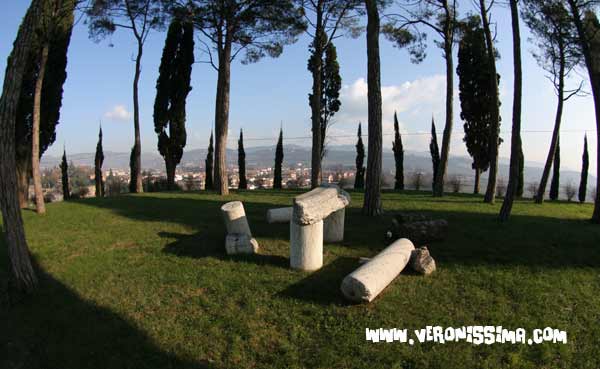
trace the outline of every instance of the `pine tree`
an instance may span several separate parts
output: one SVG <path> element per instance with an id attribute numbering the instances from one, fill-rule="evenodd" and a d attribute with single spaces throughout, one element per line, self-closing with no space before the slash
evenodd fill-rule
<path id="1" fill-rule="evenodd" d="M 396 112 L 394 112 L 394 124 L 395 138 L 393 142 L 393 148 L 395 163 L 395 184 L 394 188 L 397 190 L 404 190 L 404 165 L 403 167 L 404 153 L 403 146 L 401 136 L 399 130 L 399 126 L 397 118 Z"/>
<path id="2" fill-rule="evenodd" d="M 214 153 L 213 140 L 213 134 L 211 130 L 211 133 L 208 150 L 207 156 L 205 162 L 205 190 L 214 190 L 213 175 L 213 157 Z"/>
<path id="3" fill-rule="evenodd" d="M 440 156 L 435 125 L 433 117 L 432 116 L 431 134 L 430 151 L 432 162 L 433 173 L 432 180 L 432 186 L 434 186 L 436 182 L 436 178 L 438 174 L 438 170 L 440 161 Z"/>
<path id="4" fill-rule="evenodd" d="M 69 171 L 69 165 L 68 165 L 66 153 L 66 149 L 64 149 L 64 151 L 61 164 L 60 166 L 62 175 L 62 180 L 63 198 L 65 201 L 70 199 L 69 178 L 68 169 Z"/>
<path id="5" fill-rule="evenodd" d="M 553 173 L 549 195 L 551 200 L 557 200 L 559 196 L 559 187 L 560 165 L 560 144 L 558 138 L 557 142 L 554 160 L 553 165 Z"/>
<path id="6" fill-rule="evenodd" d="M 102 167 L 104 159 L 103 149 L 102 142 L 102 130 L 101 125 L 99 131 L 99 136 L 95 156 L 95 197 L 104 197 L 105 191 L 104 184 L 102 176 Z"/>
<path id="7" fill-rule="evenodd" d="M 589 158 L 588 149 L 587 134 L 584 137 L 584 148 L 582 158 L 582 166 L 580 184 L 579 189 L 578 198 L 581 203 L 585 202 L 587 193 L 588 169 L 589 171 Z"/>
<path id="8" fill-rule="evenodd" d="M 356 159 L 356 171 L 355 178 L 354 189 L 364 189 L 365 173 L 364 161 L 365 155 L 365 151 L 363 142 L 362 137 L 361 127 L 361 123 L 359 123 L 357 136 L 358 140 L 356 146 L 356 150 L 357 154 Z"/>
<path id="9" fill-rule="evenodd" d="M 279 137 L 276 148 L 275 157 L 274 177 L 273 188 L 276 189 L 282 189 L 282 165 L 284 156 L 283 145 L 283 141 L 282 130 L 281 128 Z"/>
<path id="10" fill-rule="evenodd" d="M 239 189 L 247 189 L 246 169 L 245 158 L 246 156 L 244 148 L 243 139 L 243 133 L 240 128 L 240 137 L 238 141 L 238 157 L 239 179 Z"/>
<path id="11" fill-rule="evenodd" d="M 194 61 L 194 48 L 193 27 L 191 23 L 180 21 L 176 16 L 170 24 L 162 56 L 156 88 L 157 92 L 154 104 L 154 121 L 155 131 L 158 136 L 158 149 L 165 162 L 167 177 L 167 190 L 175 190 L 175 183 L 174 178 L 177 165 L 180 163 L 187 138 L 185 126 L 186 114 L 186 99 L 191 89 L 190 83 L 192 68 Z"/>

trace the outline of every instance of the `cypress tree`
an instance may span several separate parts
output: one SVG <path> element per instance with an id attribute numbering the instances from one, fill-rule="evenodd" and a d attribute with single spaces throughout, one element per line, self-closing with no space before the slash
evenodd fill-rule
<path id="1" fill-rule="evenodd" d="M 581 203 L 585 202 L 587 193 L 588 169 L 589 171 L 589 158 L 588 149 L 587 134 L 584 137 L 584 148 L 582 158 L 582 166 L 580 184 L 579 189 L 578 198 Z"/>
<path id="2" fill-rule="evenodd" d="M 207 156 L 205 162 L 205 190 L 214 190 L 213 175 L 213 155 L 214 151 L 213 142 L 213 134 L 211 130 L 211 133 L 208 150 Z"/>
<path id="3" fill-rule="evenodd" d="M 363 142 L 362 138 L 361 123 L 359 123 L 357 136 L 358 140 L 356 146 L 356 150 L 357 154 L 356 159 L 356 171 L 355 178 L 354 189 L 364 189 L 365 172 L 364 161 L 365 155 L 365 151 Z"/>
<path id="4" fill-rule="evenodd" d="M 404 190 L 404 169 L 403 165 L 404 153 L 402 141 L 401 136 L 399 130 L 399 126 L 397 118 L 396 112 L 394 112 L 394 124 L 395 138 L 393 142 L 393 148 L 395 163 L 395 184 L 394 188 L 397 190 Z"/>
<path id="5" fill-rule="evenodd" d="M 64 151 L 61 164 L 60 166 L 62 175 L 62 180 L 63 198 L 65 201 L 70 199 L 69 181 L 69 177 L 68 172 L 69 168 L 67 160 L 66 152 L 66 148 L 65 147 Z"/>
<path id="6" fill-rule="evenodd" d="M 99 131 L 99 136 L 95 156 L 95 197 L 104 197 L 105 190 L 104 188 L 104 184 L 102 176 L 102 167 L 104 159 L 103 149 L 102 142 L 102 130 L 101 125 Z"/>
<path id="7" fill-rule="evenodd" d="M 432 118 L 431 133 L 430 152 L 432 160 L 433 171 L 432 182 L 432 186 L 435 186 L 440 160 L 440 156 L 435 125 L 433 117 Z"/>
<path id="8" fill-rule="evenodd" d="M 489 170 L 490 160 L 490 132 L 492 124 L 492 111 L 497 98 L 489 87 L 491 82 L 492 74 L 485 37 L 479 16 L 469 16 L 461 25 L 461 39 L 459 44 L 457 73 L 459 77 L 459 95 L 461 111 L 460 116 L 464 123 L 463 127 L 465 134 L 463 140 L 472 159 L 472 168 L 475 172 L 474 193 L 478 194 L 480 190 L 480 181 L 481 173 Z"/>
<path id="9" fill-rule="evenodd" d="M 245 153 L 243 141 L 243 133 L 241 128 L 240 130 L 240 137 L 238 141 L 238 157 L 239 179 L 239 189 L 247 189 L 246 169 L 245 160 L 246 155 Z"/>
<path id="10" fill-rule="evenodd" d="M 559 196 L 559 186 L 560 164 L 560 144 L 558 139 L 556 147 L 555 155 L 553 165 L 553 173 L 550 190 L 549 195 L 551 200 L 557 200 Z"/>
<path id="11" fill-rule="evenodd" d="M 282 189 L 282 165 L 284 156 L 283 147 L 283 141 L 282 130 L 281 128 L 279 137 L 276 148 L 275 157 L 274 177 L 273 188 L 276 189 Z"/>
<path id="12" fill-rule="evenodd" d="M 138 175 L 141 175 L 140 171 L 137 170 L 138 157 L 137 152 L 137 145 L 134 145 L 131 150 L 130 157 L 130 174 L 129 191 L 132 193 L 143 192 L 138 190 L 137 185 L 138 179 L 137 181 Z"/>
<path id="13" fill-rule="evenodd" d="M 180 21 L 176 16 L 170 24 L 162 56 L 156 88 L 157 92 L 154 105 L 154 117 L 155 131 L 158 136 L 158 149 L 165 161 L 167 176 L 167 188 L 172 191 L 175 187 L 174 181 L 176 166 L 180 163 L 187 138 L 185 126 L 186 114 L 186 97 L 191 90 L 190 81 L 194 56 L 194 50 L 193 27 L 191 23 Z"/>

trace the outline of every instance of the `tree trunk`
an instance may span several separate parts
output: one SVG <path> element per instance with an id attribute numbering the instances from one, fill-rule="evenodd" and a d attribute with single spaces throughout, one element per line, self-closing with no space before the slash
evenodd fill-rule
<path id="1" fill-rule="evenodd" d="M 473 194 L 479 194 L 480 192 L 480 180 L 481 170 L 478 168 L 476 168 L 475 171 L 475 175 L 474 190 Z"/>
<path id="2" fill-rule="evenodd" d="M 134 191 L 131 192 L 138 193 L 143 192 L 143 188 L 141 172 L 141 146 L 140 127 L 138 87 L 141 71 L 141 62 L 143 51 L 143 47 L 142 40 L 138 40 L 138 51 L 136 61 L 135 73 L 133 85 L 134 120 L 135 141 L 134 146 L 134 159 L 130 169 L 130 180 L 135 182 L 135 186 L 130 186 Z"/>
<path id="3" fill-rule="evenodd" d="M 26 62 L 35 34 L 35 23 L 40 17 L 40 0 L 33 0 L 21 25 L 14 43 L 14 47 L 8 60 L 0 103 L 0 205 L 2 209 L 3 225 L 10 266 L 10 286 L 20 291 L 29 292 L 37 286 L 37 280 L 30 257 L 17 196 L 17 184 L 15 156 L 15 122 L 16 112 L 21 91 Z"/>
<path id="4" fill-rule="evenodd" d="M 368 18 L 367 33 L 368 77 L 368 154 L 366 184 L 364 202 L 362 211 L 366 215 L 374 216 L 382 214 L 381 199 L 382 146 L 382 104 L 380 76 L 379 34 L 380 24 L 376 0 L 365 0 L 366 9 Z"/>
<path id="5" fill-rule="evenodd" d="M 557 107 L 556 111 L 554 128 L 553 131 L 550 146 L 537 193 L 534 199 L 535 203 L 541 204 L 544 200 L 546 187 L 555 155 L 558 142 L 564 102 L 564 64 L 561 63 L 560 70 Z"/>
<path id="6" fill-rule="evenodd" d="M 219 65 L 217 87 L 215 113 L 215 148 L 214 171 L 214 180 L 215 190 L 221 195 L 229 195 L 226 161 L 226 149 L 228 129 L 229 107 L 230 88 L 231 42 L 229 32 L 225 36 L 225 40 L 223 45 L 219 47 Z"/>
<path id="7" fill-rule="evenodd" d="M 597 138 L 597 173 L 600 173 L 600 70 L 596 70 L 596 69 L 590 48 L 581 16 L 580 8 L 575 0 L 568 0 L 569 5 L 578 34 L 579 42 L 582 49 L 590 81 L 594 103 L 596 123 L 597 128 L 596 132 Z M 596 196 L 593 214 L 591 219 L 593 223 L 600 224 L 600 190 L 600 175 L 596 175 Z"/>
<path id="8" fill-rule="evenodd" d="M 514 199 L 519 185 L 519 178 L 521 154 L 521 138 L 520 134 L 521 128 L 521 111 L 522 89 L 522 77 L 521 50 L 520 46 L 521 42 L 520 35 L 519 18 L 517 0 L 510 0 L 510 4 L 513 36 L 514 76 L 514 84 L 512 120 L 511 147 L 510 167 L 509 180 L 505 197 L 504 198 L 499 217 L 501 221 L 506 221 L 510 216 Z"/>
<path id="9" fill-rule="evenodd" d="M 17 188 L 18 198 L 20 208 L 28 208 L 29 187 L 31 172 L 30 163 L 31 155 L 29 154 L 24 156 L 17 156 L 16 161 Z"/>
<path id="10" fill-rule="evenodd" d="M 491 83 L 490 87 L 494 94 L 492 114 L 492 125 L 490 135 L 490 164 L 488 182 L 486 192 L 484 198 L 484 202 L 490 203 L 494 203 L 495 199 L 498 162 L 499 130 L 499 115 L 498 92 L 498 84 L 493 39 L 491 33 L 486 7 L 485 0 L 479 0 L 482 20 L 488 52 L 488 57 L 491 68 Z"/>
<path id="11" fill-rule="evenodd" d="M 452 35 L 448 33 L 453 31 L 447 29 L 445 39 L 444 53 L 446 61 L 446 117 L 439 163 L 435 178 L 433 195 L 439 197 L 443 196 L 444 190 L 444 183 L 447 167 L 450 147 L 450 143 L 453 125 L 453 94 L 454 86 L 453 82 L 454 78 L 454 73 L 452 49 Z"/>
<path id="12" fill-rule="evenodd" d="M 42 48 L 40 62 L 40 67 L 35 86 L 32 123 L 32 149 L 31 153 L 32 173 L 34 188 L 36 207 L 37 214 L 43 214 L 46 212 L 45 207 L 42 186 L 40 166 L 40 146 L 39 142 L 40 138 L 41 101 L 41 97 L 49 50 L 49 46 L 48 42 L 45 42 Z"/>
<path id="13" fill-rule="evenodd" d="M 167 179 L 167 188 L 170 192 L 171 191 L 175 189 L 175 181 L 174 177 L 175 177 L 176 166 L 168 156 L 166 157 L 165 158 L 166 171 Z"/>
<path id="14" fill-rule="evenodd" d="M 317 14 L 315 36 L 313 40 L 313 47 L 314 47 L 312 76 L 313 80 L 312 91 L 311 111 L 312 141 L 311 170 L 311 188 L 315 188 L 319 186 L 321 181 L 321 168 L 323 137 L 321 129 L 321 106 L 322 84 L 322 68 L 323 50 L 321 46 L 320 38 L 324 32 L 322 23 L 323 9 L 323 0 L 319 0 L 316 8 Z"/>

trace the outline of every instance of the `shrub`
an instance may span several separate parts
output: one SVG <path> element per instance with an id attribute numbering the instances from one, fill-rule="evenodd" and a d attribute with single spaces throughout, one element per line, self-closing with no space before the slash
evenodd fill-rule
<path id="1" fill-rule="evenodd" d="M 458 193 L 461 191 L 463 184 L 462 178 L 460 176 L 456 175 L 451 177 L 449 182 L 453 193 Z"/>
<path id="2" fill-rule="evenodd" d="M 528 183 L 527 189 L 531 196 L 531 198 L 535 198 L 536 197 L 539 186 L 538 182 Z"/>
<path id="3" fill-rule="evenodd" d="M 498 178 L 496 186 L 496 195 L 499 197 L 504 197 L 506 192 L 507 187 L 506 182 L 504 178 L 500 177 L 501 178 Z"/>
<path id="4" fill-rule="evenodd" d="M 575 187 L 572 182 L 570 182 L 566 184 L 564 189 L 566 197 L 569 202 L 574 198 L 577 192 L 576 188 Z"/>
<path id="5" fill-rule="evenodd" d="M 423 174 L 421 171 L 414 171 L 416 172 L 412 173 L 410 181 L 411 185 L 414 189 L 418 191 L 420 190 L 422 186 L 424 181 Z"/>

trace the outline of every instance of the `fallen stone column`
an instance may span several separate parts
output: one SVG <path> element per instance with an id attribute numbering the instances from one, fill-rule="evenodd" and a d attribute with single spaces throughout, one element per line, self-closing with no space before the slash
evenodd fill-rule
<path id="1" fill-rule="evenodd" d="M 257 253 L 259 247 L 257 241 L 246 234 L 227 234 L 226 239 L 225 246 L 227 254 L 248 254 Z"/>
<path id="2" fill-rule="evenodd" d="M 248 222 L 242 202 L 238 201 L 233 201 L 225 204 L 221 207 L 221 211 L 227 231 L 225 242 L 226 254 L 249 253 L 255 253 L 258 251 L 259 247 L 258 243 L 252 236 Z"/>
<path id="3" fill-rule="evenodd" d="M 221 208 L 221 210 L 227 231 L 227 234 L 246 234 L 252 236 L 245 212 L 242 202 L 238 201 L 234 201 L 224 204 Z"/>
<path id="4" fill-rule="evenodd" d="M 313 271 L 321 268 L 323 261 L 323 221 L 319 221 L 315 223 L 307 225 L 301 225 L 292 221 L 290 224 L 290 265 L 292 268 L 306 271 Z"/>
<path id="5" fill-rule="evenodd" d="M 341 290 L 344 296 L 348 299 L 355 302 L 370 302 L 387 286 L 398 276 L 410 260 L 412 251 L 415 249 L 413 243 L 407 239 L 399 239 L 386 248 L 370 260 L 362 265 L 343 279 L 341 286 Z"/>
<path id="6" fill-rule="evenodd" d="M 281 208 L 268 209 L 267 213 L 267 223 L 271 224 L 274 223 L 285 223 L 290 222 L 292 217 L 293 207 L 285 207 Z"/>
<path id="7" fill-rule="evenodd" d="M 344 238 L 345 209 L 345 207 L 332 213 L 324 219 L 324 237 L 323 235 L 324 242 L 331 243 L 338 242 L 342 242 Z"/>

